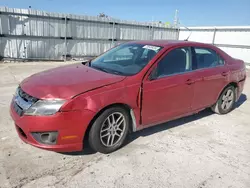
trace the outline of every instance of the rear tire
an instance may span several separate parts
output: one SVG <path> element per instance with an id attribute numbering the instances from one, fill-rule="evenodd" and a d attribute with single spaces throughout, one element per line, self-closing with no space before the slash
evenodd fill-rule
<path id="1" fill-rule="evenodd" d="M 235 87 L 233 86 L 229 86 L 224 89 L 216 103 L 216 104 L 211 107 L 212 111 L 213 111 L 218 114 L 226 114 L 230 112 L 233 108 L 236 98 Z"/>
<path id="2" fill-rule="evenodd" d="M 89 135 L 89 144 L 92 149 L 101 153 L 107 154 L 112 152 L 120 148 L 124 143 L 128 134 L 129 128 L 130 118 L 127 111 L 124 109 L 120 107 L 111 107 L 103 112 L 94 122 L 90 130 Z"/>

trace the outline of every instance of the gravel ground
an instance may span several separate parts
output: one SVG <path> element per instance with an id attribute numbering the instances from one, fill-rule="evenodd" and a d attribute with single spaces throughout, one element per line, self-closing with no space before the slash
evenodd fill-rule
<path id="1" fill-rule="evenodd" d="M 19 63 L 0 64 L 0 161 L 0 187 L 23 187 L 27 188 L 42 187 L 91 187 L 124 187 L 128 188 L 133 187 L 171 187 L 175 188 L 184 187 L 207 188 L 225 187 L 246 188 L 250 188 L 250 103 L 247 99 L 250 93 L 249 77 L 247 80 L 244 91 L 234 110 L 229 114 L 220 116 L 212 113 L 207 109 L 196 115 L 184 118 L 150 128 L 144 130 L 130 135 L 128 144 L 118 151 L 108 155 L 92 152 L 87 148 L 82 152 L 66 154 L 61 154 L 38 149 L 22 142 L 18 137 L 11 119 L 9 115 L 9 105 L 13 94 L 17 85 L 21 80 L 34 73 L 47 69 L 65 64 L 65 63 L 50 62 L 40 63 Z"/>

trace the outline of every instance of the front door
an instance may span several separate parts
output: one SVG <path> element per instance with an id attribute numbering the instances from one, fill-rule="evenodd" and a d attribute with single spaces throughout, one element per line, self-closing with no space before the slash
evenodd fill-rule
<path id="1" fill-rule="evenodd" d="M 188 47 L 181 48 L 177 48 L 170 51 L 157 62 L 156 61 L 155 69 L 153 69 L 154 75 L 152 79 L 146 78 L 143 83 L 142 108 L 142 122 L 144 126 L 148 126 L 159 123 L 167 121 L 187 113 L 191 111 L 191 105 L 193 98 L 193 78 L 194 74 L 191 67 L 192 63 L 191 53 L 191 49 Z"/>

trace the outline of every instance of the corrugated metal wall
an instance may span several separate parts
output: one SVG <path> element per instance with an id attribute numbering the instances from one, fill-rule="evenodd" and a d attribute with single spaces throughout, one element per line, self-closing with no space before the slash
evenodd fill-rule
<path id="1" fill-rule="evenodd" d="M 170 39 L 178 39 L 178 29 L 174 28 L 166 28 L 164 24 L 156 24 L 126 21 L 115 19 L 110 19 L 91 16 L 84 16 L 67 14 L 51 13 L 42 11 L 27 9 L 17 9 L 2 7 L 0 7 L 0 56 L 7 58 L 38 59 L 60 60 L 64 58 L 65 54 L 73 58 L 79 58 L 89 56 L 95 56 L 120 43 L 132 40 Z"/>
<path id="2" fill-rule="evenodd" d="M 229 54 L 233 57 L 241 59 L 250 64 L 250 26 L 240 26 L 236 27 L 189 27 L 189 31 L 187 28 L 181 28 L 180 31 L 179 39 L 182 40 L 186 39 L 190 34 L 189 41 L 194 41 L 214 44 Z"/>

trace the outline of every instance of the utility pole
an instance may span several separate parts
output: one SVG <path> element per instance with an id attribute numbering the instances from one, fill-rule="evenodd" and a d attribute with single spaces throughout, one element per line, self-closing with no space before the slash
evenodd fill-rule
<path id="1" fill-rule="evenodd" d="M 175 12 L 174 23 L 174 27 L 178 28 L 179 26 L 179 20 L 178 15 L 179 11 L 177 9 Z"/>

